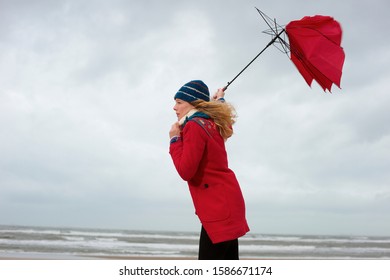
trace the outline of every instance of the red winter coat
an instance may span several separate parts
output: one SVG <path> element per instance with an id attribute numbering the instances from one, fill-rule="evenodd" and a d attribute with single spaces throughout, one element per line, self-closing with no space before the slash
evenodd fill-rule
<path id="1" fill-rule="evenodd" d="M 238 238 L 246 234 L 249 230 L 245 216 L 245 204 L 239 184 L 233 171 L 228 168 L 227 154 L 225 148 L 225 142 L 219 132 L 215 123 L 211 120 L 197 117 L 189 120 L 185 125 L 182 131 L 181 136 L 177 142 L 171 143 L 170 148 L 170 154 L 177 170 L 182 179 L 187 181 L 194 205 L 196 213 L 213 243 L 217 243 Z"/>

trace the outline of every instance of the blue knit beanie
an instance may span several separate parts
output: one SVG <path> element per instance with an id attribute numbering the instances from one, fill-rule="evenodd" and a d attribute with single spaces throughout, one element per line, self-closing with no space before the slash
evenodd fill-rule
<path id="1" fill-rule="evenodd" d="M 209 90 L 207 86 L 203 81 L 199 80 L 194 80 L 187 83 L 180 88 L 179 91 L 175 94 L 174 99 L 178 98 L 187 102 L 190 102 L 198 100 L 210 101 L 210 97 Z"/>

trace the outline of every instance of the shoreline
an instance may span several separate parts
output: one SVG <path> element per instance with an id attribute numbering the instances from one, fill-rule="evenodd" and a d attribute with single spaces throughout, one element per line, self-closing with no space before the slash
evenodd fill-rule
<path id="1" fill-rule="evenodd" d="M 3 260 L 197 260 L 197 258 L 187 257 L 180 257 L 178 256 L 174 257 L 164 256 L 137 256 L 133 255 L 125 256 L 114 256 L 116 255 L 108 256 L 84 255 L 61 254 L 53 253 L 0 253 L 0 261 Z"/>
<path id="2" fill-rule="evenodd" d="M 123 256 L 109 255 L 105 256 L 91 255 L 74 255 L 70 254 L 50 253 L 0 253 L 0 261 L 5 260 L 60 260 L 70 260 L 68 261 L 77 260 L 105 260 L 109 261 L 114 260 L 147 260 L 145 261 L 154 260 L 198 260 L 197 257 L 182 256 L 141 256 L 133 255 Z M 240 260 L 259 260 L 263 258 L 240 258 Z M 266 259 L 271 259 L 270 257 Z"/>

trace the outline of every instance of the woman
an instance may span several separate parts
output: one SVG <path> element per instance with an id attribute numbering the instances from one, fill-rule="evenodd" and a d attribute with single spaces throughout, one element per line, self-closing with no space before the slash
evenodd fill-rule
<path id="1" fill-rule="evenodd" d="M 198 79 L 187 83 L 181 87 L 174 97 L 175 101 L 174 110 L 179 121 L 173 124 L 169 133 L 170 139 L 170 154 L 176 169 L 183 180 L 187 181 L 197 215 L 202 225 L 199 244 L 199 259 L 239 259 L 238 246 L 238 238 L 246 234 L 249 230 L 245 216 L 245 205 L 239 184 L 233 171 L 229 169 L 225 145 L 225 141 L 233 134 L 232 127 L 235 117 L 233 108 L 223 100 L 224 94 L 222 89 L 218 90 L 211 101 L 208 86 Z"/>

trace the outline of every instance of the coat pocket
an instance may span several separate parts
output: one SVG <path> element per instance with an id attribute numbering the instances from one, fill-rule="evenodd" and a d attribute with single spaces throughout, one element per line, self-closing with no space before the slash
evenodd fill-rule
<path id="1" fill-rule="evenodd" d="M 195 209 L 196 209 L 196 213 L 202 222 L 210 222 L 223 220 L 227 219 L 230 215 L 230 209 L 226 195 L 226 187 L 222 184 L 215 184 L 217 185 L 209 184 L 205 184 L 198 187 L 194 187 L 192 190 Z"/>

